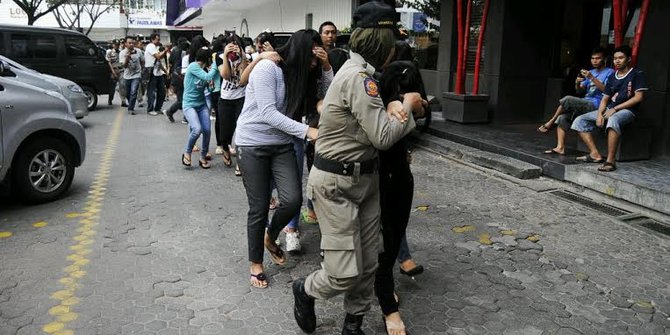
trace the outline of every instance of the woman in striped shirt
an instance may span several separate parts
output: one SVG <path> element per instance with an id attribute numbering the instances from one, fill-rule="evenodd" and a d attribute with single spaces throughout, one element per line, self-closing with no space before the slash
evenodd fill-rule
<path id="1" fill-rule="evenodd" d="M 251 281 L 252 287 L 267 288 L 267 279 L 263 272 L 263 248 L 267 248 L 273 261 L 282 266 L 286 261 L 285 255 L 275 242 L 280 232 L 302 205 L 302 194 L 292 137 L 315 139 L 318 131 L 299 121 L 306 111 L 314 107 L 308 101 L 320 73 L 317 68 L 318 61 L 311 50 L 321 43 L 319 34 L 313 30 L 298 30 L 278 52 L 281 59 L 279 64 L 267 59 L 260 60 L 251 71 L 246 89 L 244 106 L 238 120 L 234 141 L 237 148 L 238 158 L 249 203 L 248 220 L 247 225 Z M 270 189 L 273 178 L 276 184 L 280 202 L 266 231 L 270 199 Z"/>

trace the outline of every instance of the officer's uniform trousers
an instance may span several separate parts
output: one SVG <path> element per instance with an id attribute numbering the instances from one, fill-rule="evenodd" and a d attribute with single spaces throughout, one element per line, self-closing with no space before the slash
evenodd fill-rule
<path id="1" fill-rule="evenodd" d="M 324 253 L 322 268 L 308 276 L 305 285 L 306 293 L 318 299 L 328 299 L 345 291 L 344 306 L 346 313 L 359 315 L 370 309 L 370 305 L 373 297 L 373 284 L 377 267 L 377 260 L 381 245 L 380 220 L 379 175 L 375 173 L 345 176 L 323 171 L 314 167 L 310 173 L 306 191 L 309 198 L 313 201 L 322 234 L 321 239 L 321 247 Z"/>

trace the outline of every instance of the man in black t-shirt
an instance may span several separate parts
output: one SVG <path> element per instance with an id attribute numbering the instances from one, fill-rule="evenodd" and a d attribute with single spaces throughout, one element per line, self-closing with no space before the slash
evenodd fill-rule
<path id="1" fill-rule="evenodd" d="M 578 131 L 581 138 L 589 149 L 589 154 L 578 158 L 578 161 L 586 162 L 605 163 L 597 170 L 605 172 L 610 172 L 616 170 L 615 160 L 618 143 L 623 126 L 634 121 L 636 116 L 636 112 L 647 88 L 643 72 L 631 66 L 631 49 L 627 46 L 621 46 L 614 49 L 613 61 L 616 72 L 607 82 L 598 110 L 584 114 L 576 118 L 572 125 L 572 129 Z M 607 159 L 604 161 L 597 149 L 591 132 L 597 127 L 602 128 L 604 125 L 607 130 L 608 142 Z"/>

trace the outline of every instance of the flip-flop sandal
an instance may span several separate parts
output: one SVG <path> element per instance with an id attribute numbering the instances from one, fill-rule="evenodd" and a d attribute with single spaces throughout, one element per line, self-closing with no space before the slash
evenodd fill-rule
<path id="1" fill-rule="evenodd" d="M 586 156 L 581 156 L 576 158 L 576 161 L 586 163 L 603 163 L 605 160 L 603 158 L 597 159 L 595 159 L 589 155 L 584 155 Z"/>
<path id="2" fill-rule="evenodd" d="M 617 169 L 615 163 L 605 162 L 602 166 L 598 168 L 598 171 L 605 172 L 612 172 L 616 170 Z"/>
<path id="3" fill-rule="evenodd" d="M 182 164 L 186 166 L 191 166 L 191 158 L 186 155 L 187 154 L 182 154 Z"/>
<path id="4" fill-rule="evenodd" d="M 275 244 L 276 250 L 272 251 L 267 244 L 265 247 L 268 251 L 270 255 L 273 262 L 278 265 L 282 265 L 286 264 L 286 259 L 285 255 L 283 251 L 280 247 Z"/>
<path id="5" fill-rule="evenodd" d="M 547 150 L 543 152 L 544 154 L 551 155 L 557 154 L 558 155 L 564 155 L 564 152 L 560 152 L 555 150 L 555 148 L 554 148 Z"/>
<path id="6" fill-rule="evenodd" d="M 318 224 L 318 220 L 317 217 L 314 217 L 310 215 L 309 214 L 307 211 L 303 211 L 302 214 L 302 218 L 304 223 L 307 224 Z"/>
<path id="7" fill-rule="evenodd" d="M 236 168 L 235 173 L 236 176 L 241 177 L 242 175 L 242 173 L 240 169 L 238 168 Z"/>
<path id="8" fill-rule="evenodd" d="M 262 273 L 256 274 L 250 274 L 250 282 L 252 287 L 259 288 L 263 289 L 268 287 L 267 278 L 265 274 L 261 272 Z M 265 284 L 255 285 L 253 282 L 254 277 L 258 282 L 265 282 Z"/>
<path id="9" fill-rule="evenodd" d="M 230 154 L 226 154 L 225 151 L 222 154 L 222 155 L 224 166 L 229 167 L 233 166 L 232 165 L 232 160 Z"/>
<path id="10" fill-rule="evenodd" d="M 202 160 L 199 160 L 199 164 L 201 168 L 206 169 L 207 169 L 211 168 L 211 164 L 205 159 L 205 160 L 200 159 Z"/>
<path id="11" fill-rule="evenodd" d="M 205 157 L 205 160 L 210 161 L 212 160 L 212 157 L 210 153 L 207 153 Z"/>
<path id="12" fill-rule="evenodd" d="M 394 322 L 390 322 L 386 320 L 386 317 L 382 316 L 385 331 L 387 335 L 390 334 L 388 330 L 396 330 L 403 331 L 406 329 L 404 324 L 402 321 L 399 323 Z"/>

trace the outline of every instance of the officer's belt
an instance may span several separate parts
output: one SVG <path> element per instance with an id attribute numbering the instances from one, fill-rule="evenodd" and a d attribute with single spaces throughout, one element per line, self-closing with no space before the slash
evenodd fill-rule
<path id="1" fill-rule="evenodd" d="M 350 176 L 354 175 L 358 169 L 358 174 L 370 174 L 376 172 L 379 164 L 377 159 L 373 159 L 361 162 L 341 162 L 324 158 L 318 155 L 314 158 L 314 166 L 323 171 L 334 173 L 339 175 Z"/>

